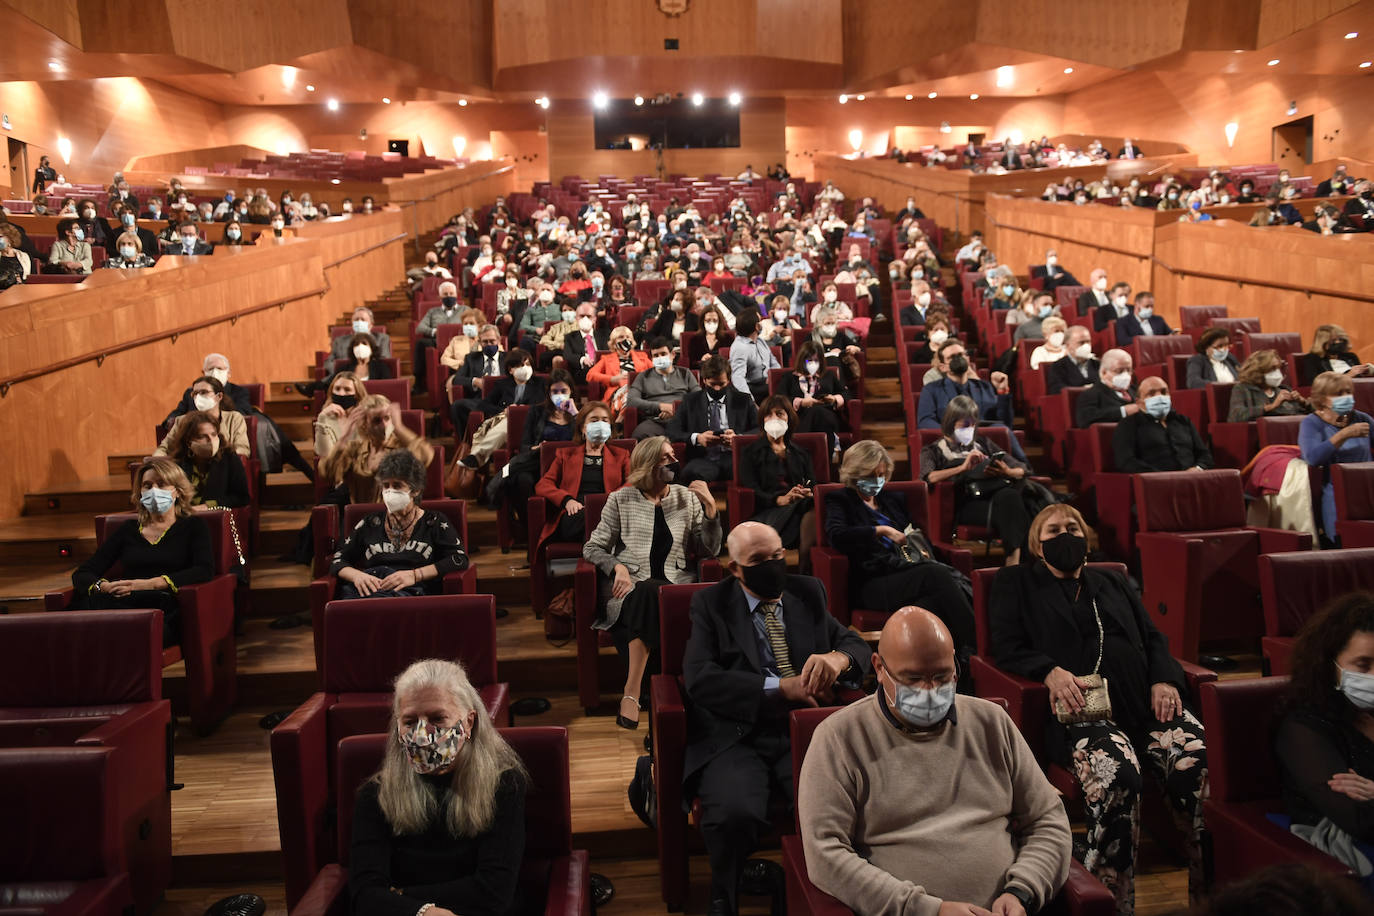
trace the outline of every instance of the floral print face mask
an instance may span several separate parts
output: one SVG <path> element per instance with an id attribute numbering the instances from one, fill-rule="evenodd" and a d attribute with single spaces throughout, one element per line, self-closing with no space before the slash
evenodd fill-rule
<path id="1" fill-rule="evenodd" d="M 444 771 L 453 767 L 466 735 L 462 723 L 447 727 L 432 726 L 425 718 L 419 718 L 412 729 L 406 729 L 404 725 L 398 723 L 398 741 L 406 753 L 413 769 L 421 776 Z"/>

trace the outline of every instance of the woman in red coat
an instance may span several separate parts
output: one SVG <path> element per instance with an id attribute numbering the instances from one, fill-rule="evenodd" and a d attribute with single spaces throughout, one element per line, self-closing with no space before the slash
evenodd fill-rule
<path id="1" fill-rule="evenodd" d="M 627 384 L 632 373 L 646 372 L 652 368 L 652 360 L 643 350 L 635 350 L 633 332 L 626 326 L 617 326 L 609 335 L 609 350 L 588 370 L 587 379 L 603 385 L 602 398 L 609 402 L 615 390 Z"/>
<path id="2" fill-rule="evenodd" d="M 594 494 L 609 494 L 623 486 L 629 468 L 629 451 L 607 445 L 611 437 L 611 411 L 607 404 L 597 401 L 586 404 L 577 416 L 571 446 L 558 449 L 548 469 L 536 484 L 535 492 L 558 511 L 547 513 L 548 520 L 540 534 L 536 551 L 549 541 L 580 543 L 587 535 L 584 507 L 588 497 Z"/>

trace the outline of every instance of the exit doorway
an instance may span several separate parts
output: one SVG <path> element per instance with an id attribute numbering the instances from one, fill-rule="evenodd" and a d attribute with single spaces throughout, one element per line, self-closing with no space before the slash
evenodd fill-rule
<path id="1" fill-rule="evenodd" d="M 9 167 L 4 180 L 9 184 L 9 191 L 5 196 L 9 199 L 28 199 L 27 192 L 28 187 L 27 144 L 11 137 L 7 138 Z"/>
<path id="2" fill-rule="evenodd" d="M 1282 168 L 1288 168 L 1295 174 L 1301 174 L 1300 169 L 1313 161 L 1313 146 L 1314 120 L 1311 115 L 1274 127 L 1272 133 L 1272 159 Z"/>

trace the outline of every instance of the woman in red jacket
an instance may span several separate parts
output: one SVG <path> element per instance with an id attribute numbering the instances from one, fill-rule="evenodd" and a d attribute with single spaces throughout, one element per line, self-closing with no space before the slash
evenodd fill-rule
<path id="1" fill-rule="evenodd" d="M 598 401 L 589 403 L 577 414 L 571 447 L 558 448 L 551 464 L 536 485 L 535 493 L 546 500 L 555 511 L 546 513 L 548 520 L 539 536 L 536 552 L 548 541 L 581 542 L 587 537 L 584 507 L 588 496 L 595 494 L 608 494 L 623 486 L 629 467 L 629 451 L 607 445 L 612 435 L 610 407 Z"/>
<path id="2" fill-rule="evenodd" d="M 652 361 L 645 351 L 634 349 L 634 335 L 630 328 L 622 325 L 613 329 L 609 336 L 609 350 L 588 370 L 587 378 L 589 382 L 599 382 L 603 387 L 601 398 L 610 403 L 614 390 L 628 384 L 632 373 L 646 372 L 652 368 Z"/>

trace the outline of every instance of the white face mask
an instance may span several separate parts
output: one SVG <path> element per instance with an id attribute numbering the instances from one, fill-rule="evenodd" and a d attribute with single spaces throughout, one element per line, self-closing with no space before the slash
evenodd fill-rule
<path id="1" fill-rule="evenodd" d="M 540 301 L 546 305 L 554 300 L 555 294 L 553 290 L 547 288 L 540 291 L 539 297 Z"/>
<path id="2" fill-rule="evenodd" d="M 137 255 L 137 250 L 135 246 L 131 245 L 124 245 L 119 248 L 121 257 L 127 260 L 133 260 Z"/>
<path id="3" fill-rule="evenodd" d="M 715 321 L 711 321 L 709 322 L 704 322 L 703 325 L 704 330 L 709 333 L 715 333 L 719 327 L 719 323 Z"/>
<path id="4" fill-rule="evenodd" d="M 1078 347 L 1074 352 L 1074 357 L 1081 361 L 1087 361 L 1093 357 L 1091 343 L 1085 342 Z"/>
<path id="5" fill-rule="evenodd" d="M 583 333 L 587 333 L 591 331 L 594 324 L 594 319 L 584 316 L 577 319 L 579 328 Z"/>
<path id="6" fill-rule="evenodd" d="M 1123 392 L 1129 388 L 1131 381 L 1131 372 L 1123 372 L 1112 376 L 1111 381 L 1112 387 Z"/>
<path id="7" fill-rule="evenodd" d="M 1107 278 L 1099 278 L 1094 284 L 1095 288 L 1100 291 L 1105 291 L 1107 288 Z"/>
<path id="8" fill-rule="evenodd" d="M 932 347 L 937 347 L 945 342 L 948 338 L 948 333 L 943 329 L 937 329 L 928 335 L 929 342 Z"/>
<path id="9" fill-rule="evenodd" d="M 195 394 L 193 400 L 196 410 L 203 412 L 209 412 L 214 410 L 217 405 L 217 401 L 214 395 L 210 394 Z"/>
<path id="10" fill-rule="evenodd" d="M 1051 348 L 1057 349 L 1063 346 L 1065 336 L 1065 332 L 1054 332 L 1049 337 L 1048 342 Z"/>
<path id="11" fill-rule="evenodd" d="M 382 494 L 382 499 L 389 513 L 395 513 L 403 511 L 412 504 L 412 496 L 407 490 L 395 489 L 385 489 Z"/>
<path id="12" fill-rule="evenodd" d="M 976 430 L 974 426 L 967 426 L 963 427 L 956 427 L 953 432 L 955 439 L 963 446 L 967 446 L 971 444 L 974 438 Z"/>
<path id="13" fill-rule="evenodd" d="M 360 343 L 353 347 L 353 353 L 358 360 L 368 360 L 372 354 L 372 350 L 370 346 L 364 343 Z"/>
<path id="14" fill-rule="evenodd" d="M 1267 372 L 1264 376 L 1265 385 L 1271 388 L 1276 388 L 1282 385 L 1283 379 L 1283 371 L 1277 369 Z"/>
<path id="15" fill-rule="evenodd" d="M 533 373 L 533 369 L 529 366 L 519 366 L 512 370 L 512 375 L 515 381 L 519 384 L 523 384 L 529 381 Z"/>
<path id="16" fill-rule="evenodd" d="M 950 707 L 954 704 L 957 683 L 952 682 L 933 689 L 915 688 L 900 684 L 896 684 L 896 694 L 892 704 L 898 715 L 910 725 L 920 728 L 929 728 L 939 723 L 948 715 Z"/>
<path id="17" fill-rule="evenodd" d="M 786 433 L 788 429 L 788 425 L 787 421 L 776 417 L 770 417 L 764 421 L 763 428 L 766 434 L 772 439 L 781 439 Z"/>
<path id="18" fill-rule="evenodd" d="M 808 360 L 805 364 L 805 369 L 808 374 L 814 376 L 819 372 L 820 364 L 818 360 Z"/>
<path id="19" fill-rule="evenodd" d="M 1337 666 L 1340 676 L 1338 688 L 1352 704 L 1359 709 L 1368 711 L 1374 709 L 1374 675 L 1351 671 Z"/>
<path id="20" fill-rule="evenodd" d="M 229 370 L 225 368 L 215 368 L 206 370 L 205 375 L 219 381 L 222 385 L 227 384 L 229 376 Z"/>
<path id="21" fill-rule="evenodd" d="M 919 294 L 917 301 L 922 308 L 925 308 L 929 306 L 932 299 L 931 294 L 927 292 Z"/>

